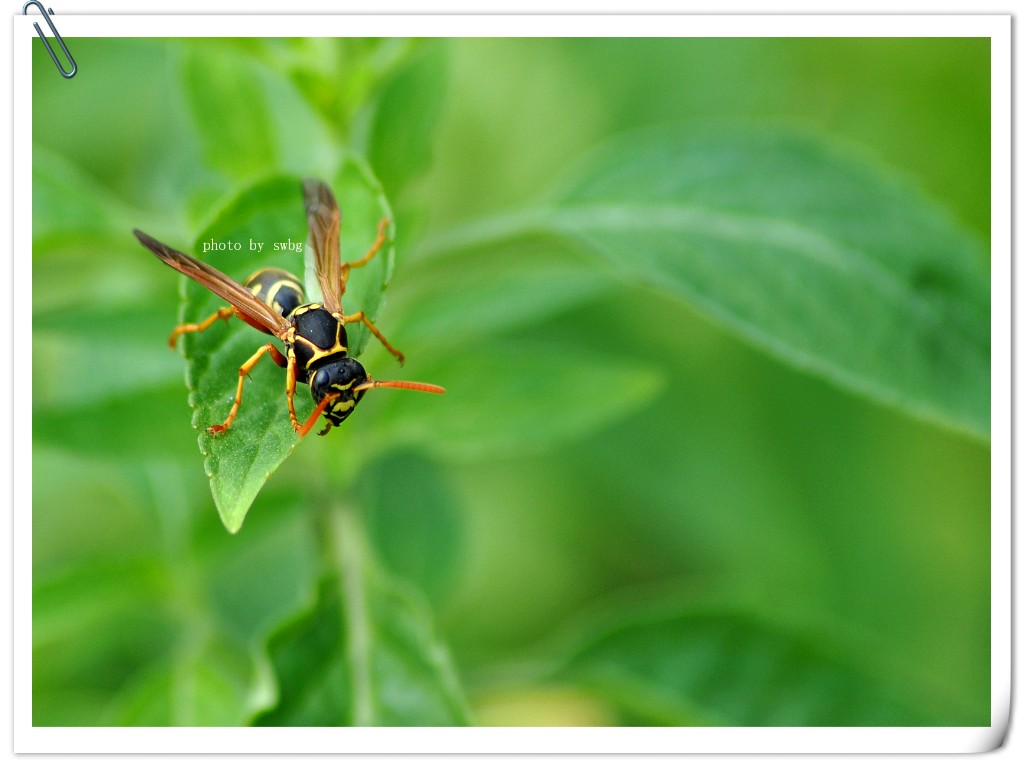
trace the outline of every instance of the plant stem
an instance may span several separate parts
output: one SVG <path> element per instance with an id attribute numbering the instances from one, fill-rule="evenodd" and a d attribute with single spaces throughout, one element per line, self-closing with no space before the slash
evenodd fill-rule
<path id="1" fill-rule="evenodd" d="M 346 648 L 347 664 L 352 686 L 352 726 L 368 726 L 374 723 L 374 682 L 371 670 L 372 623 L 367 598 L 366 574 L 370 566 L 368 553 L 357 513 L 352 507 L 335 501 L 316 506 L 319 511 L 314 522 L 321 545 L 321 578 L 336 579 L 342 599 L 342 620 L 341 635 L 347 638 Z"/>

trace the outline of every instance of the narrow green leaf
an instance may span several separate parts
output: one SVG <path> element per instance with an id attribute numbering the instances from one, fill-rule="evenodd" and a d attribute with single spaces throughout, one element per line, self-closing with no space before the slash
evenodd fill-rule
<path id="1" fill-rule="evenodd" d="M 234 319 L 227 324 L 219 322 L 205 332 L 184 335 L 180 342 L 187 361 L 187 379 L 194 413 L 193 425 L 197 430 L 213 497 L 225 525 L 232 533 L 239 529 L 254 498 L 271 474 L 298 444 L 289 420 L 285 392 L 285 372 L 275 366 L 267 354 L 252 371 L 244 386 L 242 407 L 228 432 L 211 436 L 206 429 L 225 420 L 234 400 L 240 366 L 268 341 L 283 350 L 281 342 Z M 305 274 L 302 257 L 307 230 L 300 178 L 279 175 L 252 186 L 231 202 L 197 238 L 192 253 L 241 281 L 262 266 L 279 266 L 297 275 Z M 343 210 L 343 245 L 361 256 L 376 237 L 378 220 L 390 215 L 382 194 L 362 164 L 349 158 L 332 184 Z M 376 317 L 393 260 L 393 249 L 388 247 L 364 269 L 354 271 L 344 302 L 347 313 L 362 307 L 370 317 Z M 197 282 L 186 280 L 182 322 L 200 322 L 225 304 Z M 296 394 L 296 409 L 302 419 L 313 410 L 307 388 L 301 385 Z M 350 346 L 355 354 L 367 336 L 361 327 L 350 332 Z M 320 291 L 306 279 L 307 294 L 316 298 Z"/>
<path id="2" fill-rule="evenodd" d="M 889 726 L 962 725 L 966 723 L 939 723 L 933 714 L 912 709 L 903 702 L 915 700 L 900 694 L 898 681 L 878 681 L 845 664 L 839 655 L 810 640 L 788 634 L 752 619 L 728 613 L 697 612 L 621 623 L 591 637 L 572 653 L 555 677 L 600 692 L 638 723 L 662 725 L 767 726 Z"/>
<path id="3" fill-rule="evenodd" d="M 255 726 L 362 726 L 463 725 L 468 722 L 465 707 L 447 655 L 435 636 L 423 601 L 406 586 L 394 582 L 368 562 L 359 529 L 351 522 L 339 526 L 337 560 L 340 571 L 330 573 L 321 580 L 313 606 L 276 632 L 268 641 L 267 650 L 278 686 L 276 705 L 254 718 Z"/>
<path id="4" fill-rule="evenodd" d="M 623 278 L 651 285 L 682 299 L 779 359 L 845 388 L 931 420 L 983 437 L 989 432 L 989 298 L 987 258 L 981 243 L 917 190 L 854 153 L 811 137 L 770 130 L 688 131 L 664 129 L 633 134 L 604 146 L 541 208 L 477 222 L 433 244 L 434 249 L 475 246 L 541 232 L 559 234 L 595 253 Z"/>
<path id="5" fill-rule="evenodd" d="M 448 393 L 432 399 L 427 408 L 416 396 L 377 398 L 380 410 L 375 425 L 378 436 L 399 443 L 430 445 L 430 449 L 456 458 L 469 459 L 489 454 L 508 455 L 541 451 L 560 441 L 581 439 L 586 433 L 625 415 L 649 401 L 661 387 L 660 375 L 649 365 L 613 355 L 596 356 L 551 345 L 517 344 L 495 342 L 486 349 L 462 349 L 456 356 L 416 363 L 416 377 L 442 385 Z"/>

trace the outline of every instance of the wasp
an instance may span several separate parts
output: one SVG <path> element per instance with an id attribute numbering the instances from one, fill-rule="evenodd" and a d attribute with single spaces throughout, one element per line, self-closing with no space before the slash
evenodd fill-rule
<path id="1" fill-rule="evenodd" d="M 303 187 L 310 243 L 315 256 L 315 272 L 323 297 L 322 303 L 307 302 L 302 282 L 284 270 L 270 268 L 258 270 L 242 284 L 209 265 L 164 244 L 137 229 L 132 231 L 139 241 L 163 262 L 210 290 L 229 304 L 201 322 L 182 324 L 174 328 L 168 343 L 173 348 L 181 334 L 205 331 L 219 319 L 238 318 L 249 325 L 284 342 L 284 354 L 271 341 L 261 347 L 240 366 L 234 402 L 224 422 L 207 428 L 214 436 L 230 429 L 241 404 L 245 379 L 265 354 L 286 371 L 285 389 L 291 425 L 302 439 L 322 414 L 328 422 L 319 435 L 323 435 L 349 417 L 367 390 L 378 388 L 397 388 L 444 394 L 443 387 L 418 382 L 373 380 L 357 360 L 349 356 L 346 325 L 361 322 L 401 364 L 405 355 L 395 349 L 362 311 L 344 315 L 341 305 L 350 270 L 367 265 L 385 243 L 388 220 L 381 220 L 374 244 L 362 258 L 351 262 L 340 261 L 340 209 L 330 188 L 320 180 L 305 179 Z M 308 384 L 315 407 L 309 418 L 300 424 L 295 411 L 294 397 L 297 383 Z"/>

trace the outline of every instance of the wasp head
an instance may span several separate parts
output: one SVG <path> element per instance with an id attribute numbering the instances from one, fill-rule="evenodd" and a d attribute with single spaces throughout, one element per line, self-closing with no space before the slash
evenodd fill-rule
<path id="1" fill-rule="evenodd" d="M 318 368 L 310 377 L 309 384 L 314 403 L 320 404 L 328 395 L 334 395 L 334 399 L 324 408 L 323 415 L 332 425 L 337 426 L 349 416 L 364 393 L 365 389 L 358 389 L 359 385 L 363 384 L 369 380 L 363 366 L 354 358 L 345 357 L 328 363 Z"/>

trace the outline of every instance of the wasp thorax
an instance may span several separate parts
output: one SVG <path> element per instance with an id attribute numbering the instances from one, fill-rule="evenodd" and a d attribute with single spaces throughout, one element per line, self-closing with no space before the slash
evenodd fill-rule
<path id="1" fill-rule="evenodd" d="M 354 358 L 342 358 L 325 364 L 310 375 L 309 385 L 313 401 L 318 404 L 327 396 L 333 394 L 337 396 L 324 410 L 323 414 L 335 427 L 348 417 L 366 390 L 355 391 L 355 387 L 368 381 L 364 367 Z"/>

